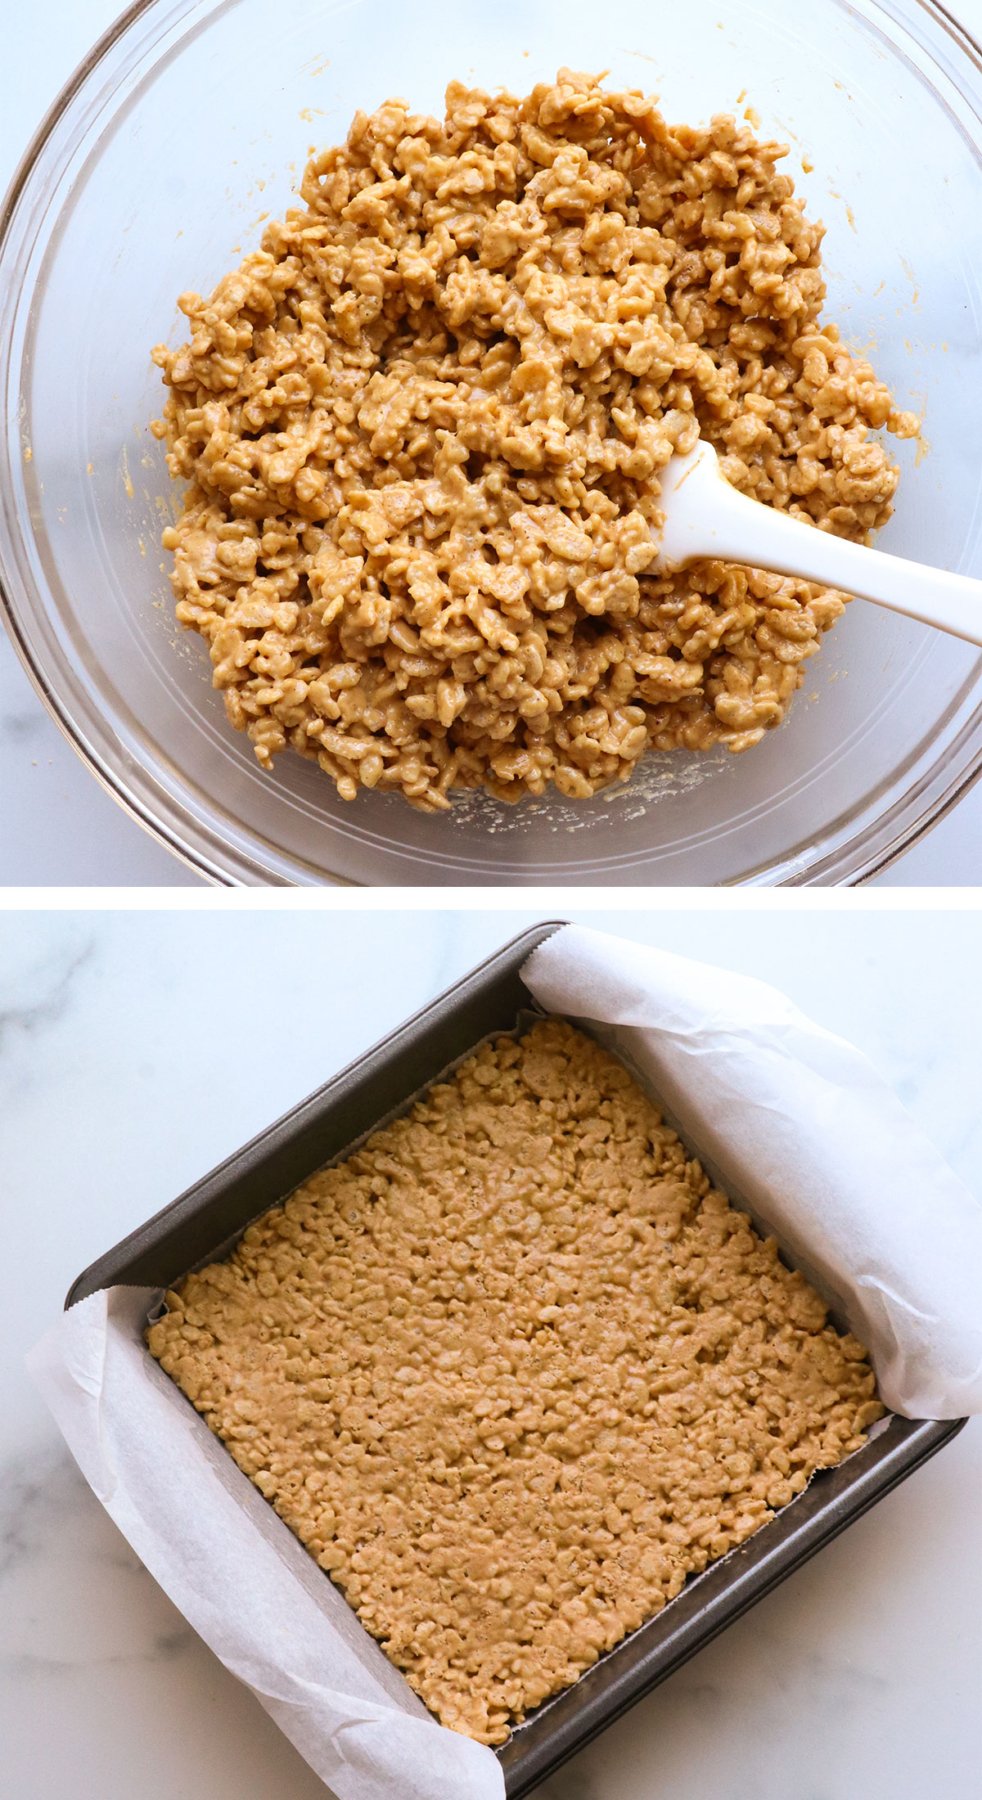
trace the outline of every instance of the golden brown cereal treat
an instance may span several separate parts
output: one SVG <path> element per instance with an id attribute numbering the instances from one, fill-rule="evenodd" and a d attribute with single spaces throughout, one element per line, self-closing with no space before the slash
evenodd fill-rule
<path id="1" fill-rule="evenodd" d="M 340 1165 L 322 1171 L 247 1231 L 231 1258 L 180 1282 L 147 1337 L 151 1351 L 338 1586 L 369 1630 L 441 1722 L 483 1742 L 500 1743 L 528 1710 L 567 1684 L 680 1591 L 687 1576 L 743 1541 L 824 1468 L 850 1453 L 882 1410 L 863 1346 L 828 1325 L 822 1300 L 716 1189 L 619 1062 L 566 1023 L 548 1021 L 488 1045 Z"/>
<path id="2" fill-rule="evenodd" d="M 348 800 L 362 787 L 397 791 L 424 810 L 446 807 L 451 789 L 483 787 L 506 801 L 554 788 L 575 799 L 629 775 L 647 749 L 748 748 L 781 721 L 821 635 L 841 613 L 844 596 L 805 583 L 707 560 L 671 578 L 650 574 L 660 468 L 701 431 L 720 451 L 725 476 L 741 490 L 844 536 L 863 540 L 889 517 L 898 472 L 869 430 L 917 431 L 870 368 L 822 321 L 821 227 L 808 221 L 779 162 L 786 150 L 726 116 L 701 129 L 669 126 L 643 92 L 607 93 L 593 77 L 566 71 L 522 100 L 450 84 L 443 124 L 391 100 L 370 117 L 357 114 L 345 145 L 314 156 L 301 187 L 306 210 L 291 211 L 209 298 L 183 294 L 191 341 L 154 352 L 170 392 L 160 423 L 173 476 L 189 482 L 179 523 L 167 530 L 179 621 L 204 635 L 232 725 L 247 732 L 263 767 L 286 746 L 315 758 Z"/>

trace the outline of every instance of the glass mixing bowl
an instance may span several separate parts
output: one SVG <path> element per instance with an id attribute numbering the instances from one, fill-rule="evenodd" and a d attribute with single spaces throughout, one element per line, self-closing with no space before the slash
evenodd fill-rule
<path id="1" fill-rule="evenodd" d="M 246 740 L 227 727 L 202 642 L 175 627 L 159 533 L 174 503 L 161 449 L 146 429 L 163 399 L 150 345 L 184 331 L 174 301 L 184 288 L 207 291 L 288 204 L 310 144 L 339 141 L 353 113 L 395 93 L 436 112 L 450 77 L 525 90 L 566 63 L 658 92 L 668 118 L 692 122 L 751 103 L 764 130 L 790 142 L 789 164 L 812 212 L 826 221 L 827 310 L 854 346 L 867 347 L 903 406 L 923 413 L 927 454 L 903 444 L 897 514 L 879 540 L 889 550 L 982 576 L 982 436 L 975 417 L 982 384 L 982 58 L 969 36 L 929 0 L 825 0 L 795 8 L 780 0 L 610 0 L 573 7 L 565 0 L 502 0 L 492 8 L 450 0 L 153 0 L 134 6 L 99 43 L 44 122 L 5 204 L 0 255 L 0 347 L 4 400 L 0 565 L 7 624 L 41 695 L 94 771 L 133 814 L 205 876 L 224 883 L 828 884 L 857 882 L 887 863 L 961 793 L 982 765 L 982 656 L 965 644 L 856 601 L 813 661 L 787 724 L 749 753 L 650 757 L 632 782 L 579 805 L 534 800 L 513 808 L 468 795 L 445 817 L 417 815 L 397 797 L 366 794 L 347 806 L 316 767 L 285 755 L 263 776 Z"/>

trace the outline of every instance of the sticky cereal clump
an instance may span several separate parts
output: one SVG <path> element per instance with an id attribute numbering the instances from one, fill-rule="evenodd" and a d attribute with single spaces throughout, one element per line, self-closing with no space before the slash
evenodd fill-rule
<path id="1" fill-rule="evenodd" d="M 871 369 L 822 318 L 821 226 L 808 220 L 780 161 L 787 149 L 725 115 L 700 128 L 669 125 L 644 92 L 608 92 L 595 77 L 566 71 L 522 98 L 449 84 L 443 121 L 411 112 L 401 99 L 355 117 L 346 142 L 311 159 L 294 209 L 210 296 L 181 295 L 191 337 L 154 351 L 169 392 L 157 433 L 167 439 L 172 476 L 188 483 L 179 521 L 167 531 L 179 621 L 204 636 L 231 724 L 247 733 L 264 768 L 286 747 L 315 759 L 345 800 L 365 789 L 396 792 L 422 810 L 446 809 L 455 789 L 481 788 L 508 802 L 552 788 L 575 801 L 629 776 L 648 750 L 748 749 L 782 720 L 822 634 L 841 613 L 845 597 L 801 581 L 710 560 L 671 577 L 654 575 L 661 469 L 702 434 L 719 450 L 724 476 L 745 494 L 859 541 L 888 519 L 898 471 L 871 431 L 917 432 Z"/>

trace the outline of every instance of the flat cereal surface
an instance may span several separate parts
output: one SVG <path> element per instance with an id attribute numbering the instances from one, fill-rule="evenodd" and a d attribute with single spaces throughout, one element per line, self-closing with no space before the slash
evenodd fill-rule
<path id="1" fill-rule="evenodd" d="M 547 1019 L 519 1039 L 497 1038 L 339 1165 L 320 1172 L 247 1231 L 231 1258 L 180 1282 L 147 1337 L 150 1349 L 323 1568 L 441 1722 L 484 1742 L 500 1743 L 528 1710 L 570 1682 L 679 1592 L 686 1578 L 748 1537 L 823 1468 L 843 1459 L 883 1411 L 863 1346 L 827 1324 L 824 1303 L 716 1189 L 617 1059 L 570 1026 Z"/>

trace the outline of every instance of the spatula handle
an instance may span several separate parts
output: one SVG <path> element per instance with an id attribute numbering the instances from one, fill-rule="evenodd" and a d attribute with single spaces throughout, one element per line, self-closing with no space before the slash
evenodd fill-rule
<path id="1" fill-rule="evenodd" d="M 982 584 L 980 580 L 925 565 L 859 545 L 791 518 L 740 493 L 719 474 L 715 454 L 703 444 L 692 458 L 691 473 L 682 473 L 667 503 L 668 521 L 662 554 L 670 567 L 704 556 L 802 578 L 884 606 L 982 646 Z"/>

